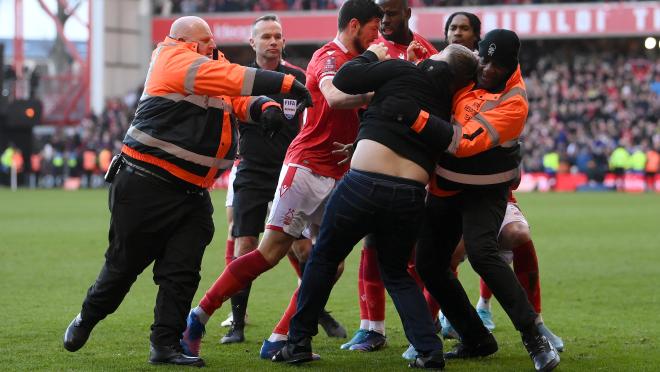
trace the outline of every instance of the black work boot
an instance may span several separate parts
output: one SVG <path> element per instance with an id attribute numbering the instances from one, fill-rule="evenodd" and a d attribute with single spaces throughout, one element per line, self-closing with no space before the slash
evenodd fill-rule
<path id="1" fill-rule="evenodd" d="M 438 349 L 429 353 L 420 353 L 417 355 L 415 360 L 409 363 L 409 368 L 416 368 L 431 369 L 440 370 L 444 369 L 445 365 L 445 360 L 442 349 Z"/>
<path id="2" fill-rule="evenodd" d="M 553 345 L 549 342 L 545 336 L 539 333 L 535 326 L 533 327 L 533 331 L 521 333 L 523 343 L 529 354 L 534 364 L 536 371 L 542 371 L 544 372 L 551 371 L 559 365 L 560 359 L 558 352 Z"/>
<path id="3" fill-rule="evenodd" d="M 272 358 L 272 362 L 285 362 L 291 364 L 296 364 L 308 362 L 314 360 L 311 345 L 311 338 L 304 338 L 296 342 L 291 340 L 287 341 L 283 348 L 278 351 Z"/>
<path id="4" fill-rule="evenodd" d="M 85 345 L 96 322 L 87 322 L 83 320 L 80 312 L 71 322 L 65 331 L 63 339 L 63 345 L 65 349 L 71 352 L 75 352 Z"/>
<path id="5" fill-rule="evenodd" d="M 240 343 L 245 341 L 244 332 L 244 324 L 238 324 L 233 322 L 229 330 L 226 335 L 221 338 L 220 342 L 221 344 Z"/>
<path id="6" fill-rule="evenodd" d="M 190 356 L 184 354 L 180 345 L 162 346 L 151 344 L 149 362 L 152 364 L 168 364 L 186 366 L 203 367 L 205 364 L 203 358 Z"/>
<path id="7" fill-rule="evenodd" d="M 497 342 L 492 334 L 488 332 L 487 336 L 483 336 L 480 340 L 472 341 L 462 340 L 449 352 L 445 353 L 444 357 L 447 359 L 462 359 L 484 357 L 495 353 L 498 349 Z"/>
<path id="8" fill-rule="evenodd" d="M 329 312 L 323 309 L 319 316 L 318 324 L 322 326 L 326 333 L 328 337 L 347 338 L 347 332 L 345 328 L 337 321 L 331 316 Z"/>

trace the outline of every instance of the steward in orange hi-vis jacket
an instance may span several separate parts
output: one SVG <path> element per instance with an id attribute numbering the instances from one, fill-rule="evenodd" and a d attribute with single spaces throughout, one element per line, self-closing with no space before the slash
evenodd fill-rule
<path id="1" fill-rule="evenodd" d="M 161 42 L 153 53 L 144 91 L 139 103 L 134 120 L 125 137 L 122 152 L 129 157 L 159 167 L 172 175 L 195 186 L 206 188 L 212 185 L 222 169 L 231 165 L 236 151 L 236 129 L 231 119 L 232 111 L 241 122 L 255 123 L 260 121 L 262 111 L 269 107 L 279 105 L 267 97 L 236 97 L 260 94 L 289 93 L 295 80 L 293 76 L 229 63 L 221 53 L 216 61 L 195 52 L 198 43 L 178 41 L 167 36 L 165 41 Z"/>
<path id="2" fill-rule="evenodd" d="M 515 33 L 509 30 L 497 29 L 489 32 L 479 44 L 479 64 L 476 75 L 476 83 L 455 95 L 453 105 L 453 119 L 451 124 L 414 107 L 403 98 L 396 104 L 399 121 L 409 124 L 412 130 L 437 144 L 440 155 L 428 196 L 416 252 L 416 268 L 428 290 L 438 302 L 444 314 L 460 336 L 461 343 L 452 351 L 445 354 L 446 358 L 466 358 L 490 355 L 498 350 L 496 340 L 485 327 L 450 267 L 451 257 L 462 235 L 464 239 L 466 252 L 474 270 L 482 277 L 521 334 L 523 342 L 537 370 L 552 370 L 560 363 L 557 351 L 539 331 L 535 323 L 537 315 L 512 270 L 499 256 L 497 236 L 505 214 L 510 185 L 519 176 L 520 152 L 518 138 L 523 130 L 528 111 L 525 87 L 518 64 L 519 40 Z"/>
<path id="3" fill-rule="evenodd" d="M 116 310 L 140 273 L 153 262 L 153 280 L 159 287 L 151 330 L 150 363 L 203 366 L 204 360 L 183 354 L 179 340 L 186 327 L 186 316 L 199 282 L 202 256 L 214 233 L 213 208 L 207 187 L 211 185 L 221 169 L 231 164 L 237 144 L 234 114 L 247 125 L 263 125 L 269 132 L 286 124 L 286 120 L 279 105 L 266 97 L 250 97 L 261 94 L 289 93 L 303 103 L 298 108 L 303 108 L 312 99 L 305 87 L 290 75 L 231 64 L 222 55 L 216 60 L 211 58 L 216 47 L 210 28 L 202 18 L 188 16 L 177 19 L 172 25 L 169 36 L 153 52 L 144 90 L 134 119 L 125 137 L 121 157 L 116 157 L 110 165 L 105 179 L 111 182 L 109 202 L 111 214 L 109 241 L 105 263 L 94 284 L 89 288 L 81 310 L 65 331 L 63 342 L 66 350 L 73 352 L 83 347 L 96 323 Z"/>

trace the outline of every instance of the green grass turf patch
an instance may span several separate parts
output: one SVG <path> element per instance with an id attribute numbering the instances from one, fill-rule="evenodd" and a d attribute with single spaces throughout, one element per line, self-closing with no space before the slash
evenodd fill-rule
<path id="1" fill-rule="evenodd" d="M 561 370 L 648 371 L 660 369 L 659 326 L 660 300 L 657 285 L 660 275 L 660 195 L 588 194 L 519 194 L 520 203 L 532 226 L 532 232 L 540 261 L 544 317 L 548 326 L 565 340 L 566 350 L 562 355 Z M 106 245 L 109 217 L 106 192 L 102 190 L 73 192 L 37 190 L 12 192 L 0 188 L 0 308 L 3 316 L 0 343 L 0 364 L 3 370 L 81 370 L 171 370 L 177 368 L 148 365 L 149 332 L 156 293 L 149 267 L 139 278 L 117 312 L 99 324 L 85 347 L 76 353 L 69 353 L 61 346 L 62 332 L 79 309 L 86 291 L 100 270 Z M 202 350 L 209 370 L 274 370 L 291 371 L 294 367 L 276 365 L 257 358 L 262 339 L 267 337 L 284 309 L 296 284 L 296 276 L 285 260 L 254 283 L 248 309 L 251 324 L 246 329 L 246 343 L 220 346 L 218 341 L 226 331 L 218 325 L 227 315 L 230 306 L 222 307 L 210 321 Z M 323 360 L 294 369 L 338 371 L 351 370 L 404 370 L 407 364 L 400 356 L 408 345 L 392 303 L 387 301 L 388 346 L 378 353 L 341 352 L 338 346 L 346 340 L 330 339 L 322 332 L 314 339 L 314 348 Z M 494 304 L 495 334 L 501 349 L 495 356 L 479 360 L 448 362 L 447 371 L 495 371 L 532 370 L 532 365 L 521 344 L 519 337 L 499 305 Z M 358 324 L 357 287 L 358 253 L 349 255 L 344 275 L 335 287 L 327 308 L 352 333 Z M 212 193 L 215 206 L 216 235 L 205 256 L 200 287 L 193 302 L 197 302 L 223 269 L 226 232 L 223 191 Z M 459 273 L 472 299 L 478 299 L 476 275 L 464 264 Z"/>

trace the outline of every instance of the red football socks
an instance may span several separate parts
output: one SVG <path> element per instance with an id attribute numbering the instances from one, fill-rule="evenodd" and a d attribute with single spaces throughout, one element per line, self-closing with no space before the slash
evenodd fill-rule
<path id="1" fill-rule="evenodd" d="M 288 335 L 290 321 L 296 311 L 297 307 L 297 300 L 299 288 L 296 289 L 292 296 L 289 304 L 277 325 L 275 327 L 272 333 L 282 335 Z"/>
<path id="2" fill-rule="evenodd" d="M 222 305 L 222 303 L 242 289 L 254 280 L 262 273 L 273 267 L 268 263 L 259 250 L 255 250 L 234 260 L 227 266 L 220 276 L 206 293 L 200 303 L 200 307 L 210 316 Z"/>
<path id="3" fill-rule="evenodd" d="M 363 280 L 367 307 L 369 315 L 367 319 L 371 321 L 384 321 L 385 317 L 385 288 L 380 275 L 377 253 L 375 249 L 365 247 L 363 250 L 364 254 L 364 275 Z"/>
<path id="4" fill-rule="evenodd" d="M 519 281 L 527 294 L 529 300 L 537 313 L 541 313 L 541 294 L 539 274 L 538 261 L 534 245 L 531 240 L 513 249 L 513 263 L 514 271 Z"/>

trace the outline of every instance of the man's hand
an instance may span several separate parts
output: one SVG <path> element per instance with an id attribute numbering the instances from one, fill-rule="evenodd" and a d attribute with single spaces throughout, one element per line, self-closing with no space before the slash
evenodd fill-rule
<path id="1" fill-rule="evenodd" d="M 302 83 L 297 80 L 294 80 L 289 93 L 293 95 L 298 99 L 299 103 L 296 109 L 297 113 L 301 112 L 307 107 L 312 107 L 313 103 L 311 95 L 307 88 Z"/>
<path id="2" fill-rule="evenodd" d="M 334 155 L 344 155 L 342 156 L 346 157 L 337 163 L 339 165 L 343 165 L 351 160 L 352 155 L 354 149 L 353 144 L 344 144 L 337 142 L 333 142 L 333 146 L 334 145 L 336 149 L 332 151 L 333 156 Z"/>
<path id="3" fill-rule="evenodd" d="M 385 46 L 383 42 L 376 44 L 374 44 L 370 45 L 367 50 L 371 51 L 372 52 L 377 55 L 379 61 L 384 61 L 382 60 L 390 59 L 390 57 L 387 52 L 388 50 L 387 46 Z"/>
<path id="4" fill-rule="evenodd" d="M 281 129 L 283 125 L 288 125 L 286 118 L 283 113 L 281 109 L 277 106 L 268 106 L 261 114 L 260 121 L 261 127 L 265 135 L 271 138 Z"/>
<path id="5" fill-rule="evenodd" d="M 420 113 L 420 109 L 417 103 L 413 99 L 406 97 L 390 96 L 385 99 L 381 105 L 381 111 L 384 116 L 404 125 L 411 126 L 415 123 Z"/>
<path id="6" fill-rule="evenodd" d="M 418 55 L 425 55 L 429 52 L 428 51 L 422 44 L 415 40 L 413 40 L 409 45 L 407 49 L 407 60 L 411 62 L 417 62 L 419 58 L 418 59 Z"/>

